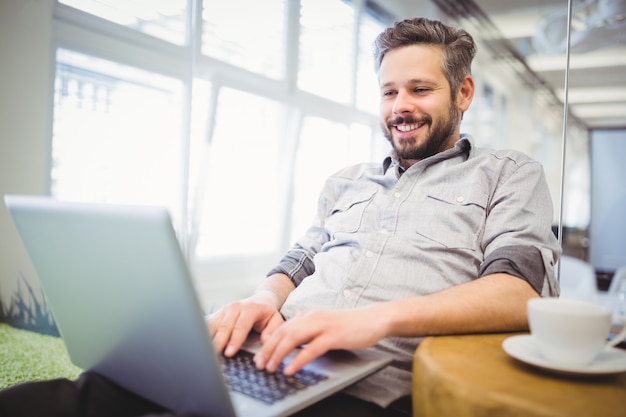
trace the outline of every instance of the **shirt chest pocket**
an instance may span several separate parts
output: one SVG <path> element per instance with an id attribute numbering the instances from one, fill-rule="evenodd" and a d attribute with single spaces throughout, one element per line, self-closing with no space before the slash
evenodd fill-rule
<path id="1" fill-rule="evenodd" d="M 361 190 L 349 191 L 344 192 L 333 206 L 326 220 L 325 225 L 328 233 L 335 238 L 338 233 L 354 233 L 358 231 L 362 224 L 365 211 L 376 193 L 376 189 L 359 189 Z"/>
<path id="2" fill-rule="evenodd" d="M 476 250 L 484 228 L 488 195 L 478 190 L 473 190 L 468 186 L 467 188 L 447 189 L 432 192 L 427 196 L 421 209 L 417 216 L 417 233 L 448 248 L 456 248 Z"/>

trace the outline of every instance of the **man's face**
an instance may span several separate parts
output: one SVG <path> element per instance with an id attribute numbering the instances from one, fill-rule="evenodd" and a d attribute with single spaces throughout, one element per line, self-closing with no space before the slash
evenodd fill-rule
<path id="1" fill-rule="evenodd" d="M 428 45 L 412 45 L 390 51 L 385 55 L 379 70 L 381 125 L 383 132 L 392 145 L 401 161 L 407 166 L 415 162 L 452 147 L 458 138 L 461 115 L 470 105 L 463 100 L 460 107 L 457 99 L 451 100 L 451 90 L 442 68 L 442 53 L 440 47 Z"/>

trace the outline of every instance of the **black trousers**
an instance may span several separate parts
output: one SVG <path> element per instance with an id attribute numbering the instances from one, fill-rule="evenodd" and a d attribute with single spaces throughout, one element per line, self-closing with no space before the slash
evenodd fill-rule
<path id="1" fill-rule="evenodd" d="M 96 373 L 84 372 L 76 382 L 65 379 L 26 383 L 0 391 L 0 416 L 5 417 L 198 417 L 177 415 L 118 386 Z M 395 403 L 392 407 L 384 409 L 374 404 L 343 394 L 337 394 L 295 414 L 294 417 L 337 417 L 341 416 L 376 417 L 405 417 L 411 415 L 409 398 Z"/>

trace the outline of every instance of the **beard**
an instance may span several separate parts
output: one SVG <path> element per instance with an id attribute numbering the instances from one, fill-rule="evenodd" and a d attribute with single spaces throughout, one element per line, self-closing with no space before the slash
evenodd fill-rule
<path id="1" fill-rule="evenodd" d="M 460 112 L 455 103 L 451 103 L 448 109 L 447 115 L 438 122 L 433 123 L 432 117 L 428 115 L 418 118 L 410 115 L 405 117 L 399 116 L 393 119 L 386 120 L 386 123 L 381 122 L 381 127 L 384 135 L 390 142 L 394 150 L 396 157 L 400 160 L 421 160 L 434 155 L 448 148 L 448 143 L 452 137 L 460 121 Z M 416 136 L 405 138 L 401 138 L 397 143 L 393 139 L 393 133 L 394 125 L 403 124 L 422 124 L 428 127 L 428 131 L 423 141 L 419 144 Z"/>

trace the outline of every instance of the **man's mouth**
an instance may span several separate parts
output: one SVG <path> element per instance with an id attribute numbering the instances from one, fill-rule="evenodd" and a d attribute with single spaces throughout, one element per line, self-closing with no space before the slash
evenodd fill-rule
<path id="1" fill-rule="evenodd" d="M 401 124 L 395 125 L 396 129 L 402 132 L 407 132 L 415 130 L 425 124 L 423 123 L 414 123 L 412 124 Z"/>

